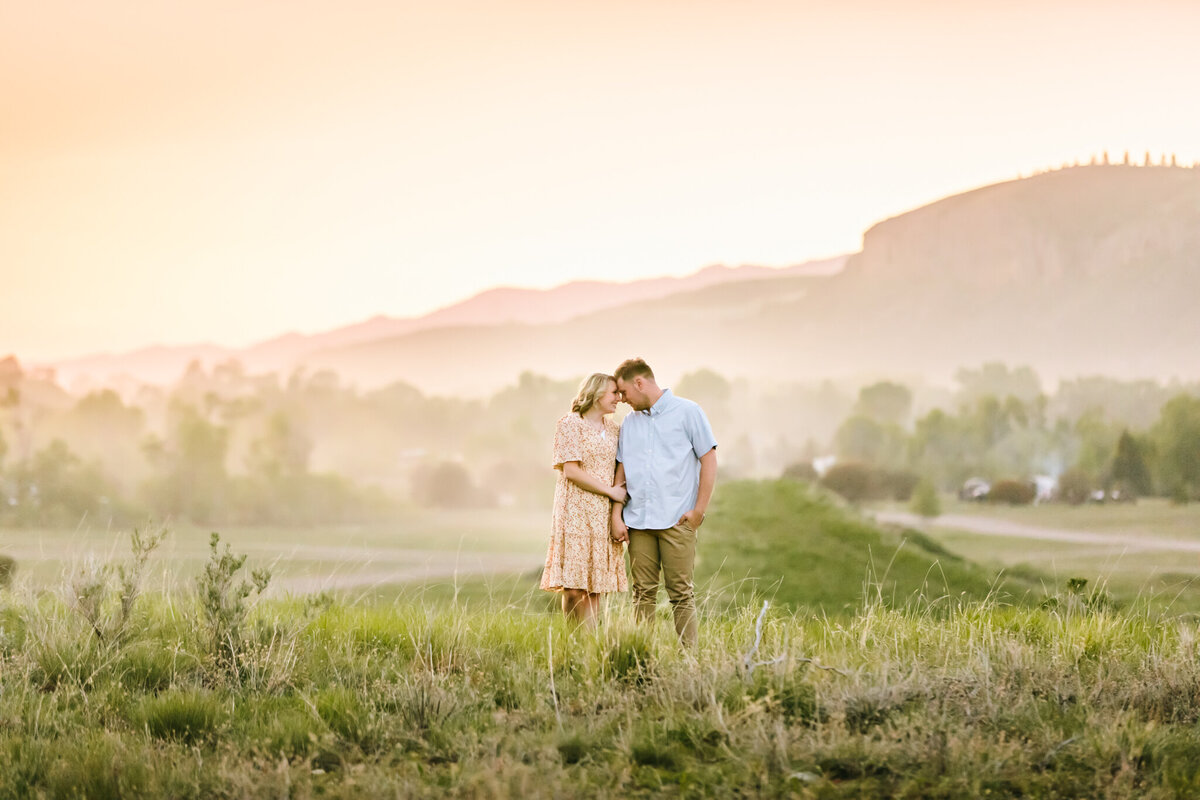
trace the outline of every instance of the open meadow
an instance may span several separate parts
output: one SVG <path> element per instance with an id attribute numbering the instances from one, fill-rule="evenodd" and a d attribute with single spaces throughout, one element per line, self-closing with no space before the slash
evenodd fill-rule
<path id="1" fill-rule="evenodd" d="M 933 536 L 875 524 L 827 494 L 791 481 L 725 484 L 702 532 L 698 570 L 703 609 L 700 644 L 694 658 L 678 649 L 663 606 L 653 629 L 635 627 L 625 598 L 612 601 L 596 634 L 569 630 L 528 575 L 483 577 L 443 578 L 314 593 L 274 590 L 278 576 L 251 572 L 267 567 L 294 577 L 317 574 L 322 559 L 288 561 L 289 548 L 318 546 L 318 537 L 279 532 L 275 551 L 260 531 L 257 550 L 232 533 L 216 548 L 168 542 L 142 560 L 125 545 L 112 551 L 109 566 L 35 586 L 36 567 L 0 595 L 0 798 L 12 797 L 882 797 L 1188 797 L 1200 792 L 1200 642 L 1194 622 L 1169 608 L 1031 571 L 1005 576 L 946 550 Z M 342 532 L 341 547 L 414 551 L 434 529 L 444 532 L 442 553 L 505 553 L 537 559 L 541 533 L 493 524 L 478 540 L 461 534 L 469 519 L 428 518 L 425 533 Z M 166 561 L 200 581 L 154 582 Z M 82 546 L 65 536 L 54 547 Z"/>
<path id="2" fill-rule="evenodd" d="M 272 569 L 271 593 L 277 595 L 337 591 L 353 592 L 425 580 L 443 580 L 499 573 L 519 573 L 539 569 L 544 557 L 547 521 L 544 512 L 477 510 L 452 511 L 412 510 L 387 524 L 220 528 L 222 540 L 257 564 Z M 18 577 L 35 588 L 48 588 L 93 562 L 117 559 L 127 547 L 128 532 L 82 525 L 74 529 L 0 530 L 0 552 L 17 559 Z M 174 526 L 150 559 L 147 577 L 148 585 L 169 589 L 196 578 L 208 558 L 210 529 L 186 525 Z M 163 526 L 149 523 L 142 530 L 154 530 Z"/>
<path id="3" fill-rule="evenodd" d="M 942 515 L 932 520 L 921 520 L 894 503 L 871 510 L 878 520 L 916 526 L 951 551 L 991 569 L 1021 575 L 1039 575 L 1055 586 L 1070 578 L 1085 578 L 1124 598 L 1141 597 L 1179 613 L 1200 611 L 1200 504 L 1177 505 L 1161 498 L 1148 498 L 1133 504 L 1090 504 L 1075 506 L 1058 503 L 1023 506 L 945 501 Z"/>

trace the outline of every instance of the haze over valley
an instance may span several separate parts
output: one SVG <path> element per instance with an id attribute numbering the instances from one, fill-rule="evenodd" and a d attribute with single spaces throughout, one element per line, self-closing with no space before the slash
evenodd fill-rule
<path id="1" fill-rule="evenodd" d="M 674 375 L 702 368 L 752 380 L 800 381 L 917 375 L 946 386 L 958 367 L 990 361 L 1030 365 L 1049 381 L 1091 374 L 1164 380 L 1196 377 L 1191 343 L 1200 339 L 1200 320 L 1189 308 L 1200 292 L 1200 170 L 1167 166 L 1094 165 L 1069 167 L 956 195 L 885 220 L 865 231 L 861 253 L 779 269 L 710 267 L 691 276 L 620 283 L 572 282 L 550 290 L 496 288 L 419 318 L 379 317 L 310 337 L 290 333 L 242 350 L 210 346 L 149 348 L 122 355 L 92 356 L 51 364 L 63 385 L 81 387 L 170 382 L 193 360 L 209 366 L 234 358 L 250 371 L 332 370 L 347 382 L 368 389 L 402 380 L 428 392 L 478 395 L 497 390 L 525 370 L 562 380 L 607 367 L 636 352 L 667 366 Z"/>

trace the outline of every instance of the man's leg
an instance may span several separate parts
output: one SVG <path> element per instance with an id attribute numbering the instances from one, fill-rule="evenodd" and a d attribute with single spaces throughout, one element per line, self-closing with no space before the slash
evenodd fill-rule
<path id="1" fill-rule="evenodd" d="M 631 530 L 629 532 L 629 549 L 635 617 L 640 621 L 645 621 L 653 617 L 657 601 L 657 594 L 661 567 L 658 531 Z"/>
<path id="2" fill-rule="evenodd" d="M 684 525 L 677 525 L 661 532 L 659 545 L 665 584 L 673 610 L 675 627 L 680 640 L 686 648 L 696 647 L 698 632 L 698 623 L 695 603 L 693 579 L 697 533 Z"/>

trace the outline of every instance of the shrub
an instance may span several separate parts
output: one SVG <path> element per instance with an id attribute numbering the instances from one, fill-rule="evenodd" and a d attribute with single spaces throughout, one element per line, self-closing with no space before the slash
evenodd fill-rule
<path id="1" fill-rule="evenodd" d="M 488 496 L 486 489 L 476 486 L 473 482 L 470 474 L 463 465 L 452 461 L 442 461 L 418 472 L 414 477 L 414 498 L 422 505 L 440 508 L 462 508 L 485 507 L 493 504 L 492 498 Z"/>
<path id="2" fill-rule="evenodd" d="M 881 471 L 878 482 L 883 493 L 900 502 L 908 502 L 911 498 L 914 491 L 919 482 L 919 476 L 912 472 L 902 470 L 900 471 Z"/>
<path id="3" fill-rule="evenodd" d="M 150 735 L 156 738 L 190 743 L 209 738 L 225 720 L 227 715 L 221 702 L 212 694 L 196 691 L 169 691 L 143 700 L 139 710 L 138 717 Z"/>
<path id="4" fill-rule="evenodd" d="M 782 473 L 782 478 L 812 483 L 816 483 L 820 477 L 810 461 L 794 462 L 786 466 Z"/>
<path id="5" fill-rule="evenodd" d="M 1033 502 L 1036 496 L 1036 486 L 1028 482 L 1013 480 L 1001 480 L 992 485 L 988 495 L 988 501 L 992 503 L 1006 503 L 1010 505 L 1027 505 Z"/>
<path id="6" fill-rule="evenodd" d="M 325 690 L 316 697 L 315 705 L 320 718 L 342 739 L 355 744 L 363 745 L 368 737 L 370 717 L 369 710 L 363 703 L 357 692 L 342 687 Z"/>
<path id="7" fill-rule="evenodd" d="M 74 576 L 69 587 L 73 609 L 87 624 L 99 640 L 108 643 L 118 643 L 124 640 L 130 632 L 134 607 L 142 591 L 142 584 L 149 558 L 162 542 L 168 533 L 166 528 L 161 527 L 145 535 L 135 527 L 131 535 L 131 561 L 115 567 L 119 585 L 115 590 L 112 584 L 113 567 L 108 564 L 90 563 Z"/>
<path id="8" fill-rule="evenodd" d="M 588 740 L 578 734 L 574 734 L 568 737 L 560 739 L 557 745 L 558 752 L 564 764 L 578 764 L 593 750 L 593 744 Z"/>
<path id="9" fill-rule="evenodd" d="M 0 554 L 0 588 L 6 588 L 10 586 L 16 571 L 16 560 L 10 556 Z"/>
<path id="10" fill-rule="evenodd" d="M 148 795 L 151 775 L 142 753 L 128 747 L 114 734 L 107 732 L 96 732 L 86 736 L 81 740 L 59 744 L 56 756 L 47 767 L 45 775 L 45 789 L 32 795 L 68 798 L 87 798 L 91 800 L 107 800 Z"/>
<path id="11" fill-rule="evenodd" d="M 620 632 L 613 640 L 609 646 L 605 661 L 607 669 L 612 677 L 621 681 L 643 682 L 648 676 L 653 664 L 653 644 L 649 636 L 644 630 L 639 628 Z"/>
<path id="12" fill-rule="evenodd" d="M 868 465 L 858 462 L 845 462 L 836 464 L 829 468 L 821 478 L 821 485 L 840 495 L 853 504 L 869 498 L 873 495 L 875 489 L 872 468 Z"/>
<path id="13" fill-rule="evenodd" d="M 1057 490 L 1058 499 L 1073 505 L 1078 505 L 1087 501 L 1092 489 L 1092 482 L 1089 476 L 1082 470 L 1074 468 L 1066 471 L 1059 476 Z"/>
<path id="14" fill-rule="evenodd" d="M 911 499 L 910 509 L 921 517 L 932 518 L 939 516 L 942 512 L 940 500 L 936 488 L 932 482 L 927 479 L 921 479 L 916 486 Z"/>
<path id="15" fill-rule="evenodd" d="M 234 578 L 245 562 L 246 556 L 233 556 L 227 543 L 223 553 L 218 550 L 220 535 L 213 532 L 210 541 L 210 559 L 204 571 L 197 581 L 210 654 L 215 658 L 217 665 L 231 674 L 236 674 L 245 644 L 243 640 L 243 627 L 249 610 L 246 601 L 253 591 L 260 596 L 270 582 L 270 571 L 263 569 L 253 570 L 251 574 L 252 583 L 244 580 L 235 585 Z"/>
<path id="16" fill-rule="evenodd" d="M 115 666 L 121 684 L 128 689 L 144 691 L 160 691 L 168 688 L 176 682 L 178 672 L 195 664 L 189 655 L 178 653 L 158 642 L 140 642 L 124 650 Z"/>
<path id="17" fill-rule="evenodd" d="M 633 762 L 641 766 L 655 768 L 670 771 L 677 770 L 683 761 L 679 746 L 672 742 L 662 742 L 652 737 L 643 737 L 632 745 L 630 755 Z"/>

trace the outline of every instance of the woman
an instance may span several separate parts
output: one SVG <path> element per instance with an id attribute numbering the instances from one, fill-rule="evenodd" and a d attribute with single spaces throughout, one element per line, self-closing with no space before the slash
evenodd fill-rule
<path id="1" fill-rule="evenodd" d="M 615 411 L 619 396 L 615 378 L 598 372 L 584 380 L 568 414 L 558 420 L 554 442 L 554 467 L 559 470 L 554 497 L 553 527 L 541 583 L 541 589 L 562 592 L 562 607 L 567 618 L 589 628 L 596 626 L 601 593 L 628 590 L 622 545 L 610 537 L 611 501 L 623 502 L 627 496 L 624 486 L 613 486 L 619 425 L 609 416 Z"/>

